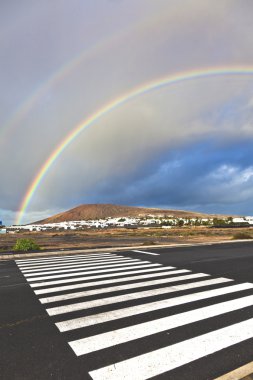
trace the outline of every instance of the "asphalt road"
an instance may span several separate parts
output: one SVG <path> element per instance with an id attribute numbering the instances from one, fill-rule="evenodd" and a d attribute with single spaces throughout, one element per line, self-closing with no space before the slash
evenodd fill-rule
<path id="1" fill-rule="evenodd" d="M 139 252 L 128 251 L 115 253 L 104 253 L 17 260 L 0 261 L 0 380 L 93 379 L 97 380 L 146 379 L 204 380 L 213 379 L 253 360 L 253 243 L 237 243 L 183 248 L 143 250 Z"/>

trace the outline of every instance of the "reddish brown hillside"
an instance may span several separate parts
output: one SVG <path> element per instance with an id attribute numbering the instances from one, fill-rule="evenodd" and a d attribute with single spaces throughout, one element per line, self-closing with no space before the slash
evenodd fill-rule
<path id="1" fill-rule="evenodd" d="M 158 216 L 170 216 L 177 217 L 194 218 L 199 217 L 206 218 L 214 216 L 214 215 L 205 214 L 193 212 L 177 210 L 166 210 L 154 208 L 150 208 L 134 207 L 118 205 L 108 204 L 88 204 L 86 205 L 81 205 L 65 212 L 60 213 L 38 222 L 36 223 L 54 223 L 66 221 L 91 220 L 89 219 L 104 219 L 110 217 L 134 217 L 151 215 Z"/>

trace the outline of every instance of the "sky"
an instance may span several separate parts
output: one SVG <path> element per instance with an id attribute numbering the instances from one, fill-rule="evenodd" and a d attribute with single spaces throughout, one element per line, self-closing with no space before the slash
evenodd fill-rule
<path id="1" fill-rule="evenodd" d="M 168 208 L 237 215 L 253 215 L 253 157 L 252 153 L 253 133 L 253 2 L 249 0 L 122 0 L 46 0 L 39 2 L 31 0 L 3 0 L 0 6 L 0 146 L 1 154 L 0 219 L 7 225 L 15 222 L 22 203 L 39 170 L 59 144 L 76 126 L 110 102 L 129 92 L 150 82 L 182 73 L 213 68 L 252 67 L 252 75 L 221 75 L 198 78 L 159 88 L 134 98 L 100 118 L 71 142 L 50 167 L 31 198 L 21 219 L 22 223 L 32 222 L 85 203 L 105 203 Z"/>

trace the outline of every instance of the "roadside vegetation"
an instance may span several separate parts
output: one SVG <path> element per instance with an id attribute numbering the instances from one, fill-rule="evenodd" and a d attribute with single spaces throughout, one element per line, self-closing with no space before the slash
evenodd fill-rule
<path id="1" fill-rule="evenodd" d="M 78 249 L 99 247 L 108 248 L 118 246 L 135 246 L 159 244 L 191 243 L 228 240 L 241 239 L 253 239 L 253 227 L 245 228 L 228 228 L 227 226 L 223 228 L 211 228 L 208 226 L 196 226 L 192 227 L 184 226 L 183 227 L 163 228 L 156 227 L 152 228 L 140 228 L 136 229 L 124 228 L 98 229 L 82 231 L 68 231 L 36 232 L 38 231 L 29 232 L 9 233 L 0 235 L 0 253 L 14 251 L 28 251 L 41 249 L 45 250 L 50 249 L 57 249 L 80 248 Z"/>
<path id="2" fill-rule="evenodd" d="M 24 238 L 20 238 L 22 239 L 17 239 L 16 243 L 13 248 L 14 251 L 20 251 L 24 252 L 31 251 L 40 250 L 40 246 L 32 239 Z"/>
<path id="3" fill-rule="evenodd" d="M 233 239 L 235 240 L 239 239 L 237 240 L 242 239 L 253 239 L 253 235 L 247 232 L 240 232 L 236 233 L 234 236 L 233 234 Z"/>

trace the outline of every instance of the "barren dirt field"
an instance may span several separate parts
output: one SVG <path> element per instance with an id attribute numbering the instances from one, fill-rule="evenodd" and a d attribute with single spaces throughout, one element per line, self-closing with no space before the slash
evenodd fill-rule
<path id="1" fill-rule="evenodd" d="M 28 238 L 33 239 L 38 243 L 42 250 L 53 249 L 79 248 L 79 249 L 102 247 L 106 248 L 120 246 L 141 246 L 157 244 L 166 244 L 164 245 L 179 243 L 202 242 L 228 240 L 235 238 L 253 238 L 253 228 L 218 228 L 192 227 L 190 228 L 185 227 L 172 229 L 152 228 L 128 229 L 121 228 L 115 229 L 78 231 L 50 232 L 29 232 L 0 235 L 0 252 L 11 252 L 13 246 L 18 238 Z"/>

